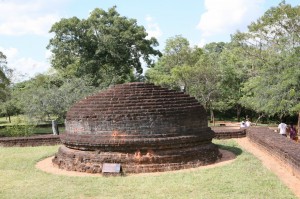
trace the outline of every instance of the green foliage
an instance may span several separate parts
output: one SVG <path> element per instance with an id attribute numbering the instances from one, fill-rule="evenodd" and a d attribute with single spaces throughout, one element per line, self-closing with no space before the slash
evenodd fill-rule
<path id="1" fill-rule="evenodd" d="M 86 78 L 67 78 L 56 74 L 50 75 L 39 75 L 29 81 L 16 84 L 14 88 L 15 92 L 14 93 L 16 98 L 19 103 L 20 109 L 27 115 L 31 118 L 34 118 L 40 121 L 46 120 L 50 120 L 50 116 L 54 116 L 59 119 L 64 119 L 66 113 L 70 106 L 78 100 L 88 95 L 93 93 L 97 88 L 93 87 L 90 79 Z"/>
<path id="2" fill-rule="evenodd" d="M 246 106 L 260 112 L 270 115 L 276 115 L 283 116 L 300 112 L 299 106 L 300 102 L 300 53 L 299 49 L 300 41 L 300 6 L 293 7 L 283 2 L 276 7 L 270 8 L 261 18 L 254 22 L 249 27 L 249 32 L 245 33 L 238 32 L 233 38 L 239 42 L 248 56 L 247 59 L 256 61 L 256 66 L 255 75 L 251 76 L 248 81 L 244 84 L 243 92 L 245 93 L 241 100 Z"/>
<path id="3" fill-rule="evenodd" d="M 8 75 L 13 71 L 9 69 L 8 70 L 7 65 L 6 57 L 0 50 L 0 101 L 6 101 L 7 96 L 8 94 L 8 90 L 7 90 L 10 83 L 10 81 Z"/>
<path id="4" fill-rule="evenodd" d="M 225 75 L 221 73 L 220 56 L 223 51 L 226 44 L 223 42 L 207 44 L 203 49 L 197 47 L 191 48 L 188 41 L 181 36 L 176 36 L 167 40 L 163 56 L 158 61 L 153 68 L 149 69 L 146 74 L 147 80 L 161 86 L 177 90 L 181 89 L 192 96 L 199 100 L 206 110 L 211 110 L 211 114 L 213 109 L 221 110 L 225 110 L 231 107 L 225 98 L 233 93 L 228 92 L 228 96 L 221 93 L 221 86 L 226 80 L 222 77 Z M 230 82 L 230 84 L 234 84 L 234 82 Z"/>
<path id="5" fill-rule="evenodd" d="M 97 86 L 101 84 L 107 85 L 124 82 L 135 70 L 138 74 L 142 73 L 141 59 L 150 67 L 153 63 L 152 56 L 159 56 L 161 53 L 153 48 L 159 45 L 155 38 L 147 39 L 147 34 L 143 26 L 138 26 L 136 20 L 123 17 L 116 11 L 116 6 L 106 11 L 97 8 L 92 11 L 87 19 L 80 20 L 76 17 L 61 20 L 53 25 L 50 32 L 56 35 L 50 41 L 48 47 L 53 53 L 51 61 L 52 66 L 67 75 L 72 76 L 80 77 L 88 75 L 93 79 L 93 85 Z"/>
<path id="6" fill-rule="evenodd" d="M 166 42 L 166 44 L 163 55 L 157 62 L 154 67 L 149 69 L 146 73 L 146 77 L 147 81 L 151 82 L 158 85 L 172 89 L 178 90 L 183 88 L 186 89 L 188 85 L 186 79 L 191 67 L 195 65 L 200 57 L 203 53 L 202 49 L 197 47 L 191 48 L 187 39 L 179 35 L 169 38 Z"/>
<path id="7" fill-rule="evenodd" d="M 22 119 L 19 117 L 10 125 L 5 127 L 4 131 L 0 131 L 1 135 L 9 137 L 17 137 L 28 136 L 32 135 L 35 127 L 36 126 L 27 120 Z"/>

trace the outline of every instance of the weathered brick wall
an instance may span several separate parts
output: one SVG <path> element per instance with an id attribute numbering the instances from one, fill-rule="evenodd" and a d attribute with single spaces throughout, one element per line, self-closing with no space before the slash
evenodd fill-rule
<path id="1" fill-rule="evenodd" d="M 68 111 L 66 121 L 66 133 L 75 135 L 79 138 L 82 135 L 95 135 L 112 136 L 116 135 L 118 136 L 127 135 L 133 136 L 146 135 L 189 134 L 196 134 L 208 132 L 212 133 L 207 126 L 206 112 L 196 99 L 187 95 L 182 92 L 171 91 L 151 84 L 137 83 L 130 83 L 128 84 L 118 85 L 107 90 L 85 99 L 76 104 Z"/>
<path id="2" fill-rule="evenodd" d="M 270 155 L 276 158 L 285 163 L 292 172 L 299 178 L 300 178 L 300 144 L 286 137 L 282 136 L 266 127 L 254 127 L 247 129 L 247 136 L 251 142 L 252 142 L 266 151 Z"/>
<path id="3" fill-rule="evenodd" d="M 6 137 L 0 138 L 0 146 L 3 147 L 13 147 L 17 146 L 21 147 L 34 146 L 40 146 L 44 145 L 45 146 L 62 144 L 58 135 L 37 135 L 39 136 L 21 137 Z"/>
<path id="4" fill-rule="evenodd" d="M 223 128 L 221 127 L 217 127 L 219 128 L 215 128 L 211 129 L 215 132 L 215 136 L 214 139 L 224 139 L 239 138 L 246 137 L 246 131 L 245 127 L 244 129 L 230 129 L 230 127 Z"/>
<path id="5" fill-rule="evenodd" d="M 101 173 L 103 163 L 117 163 L 121 164 L 122 170 L 125 173 L 131 173 L 152 172 L 176 170 L 180 169 L 197 167 L 198 166 L 210 164 L 214 162 L 221 157 L 221 156 L 216 145 L 212 144 L 204 144 L 206 145 L 201 145 L 191 148 L 182 148 L 158 151 L 157 150 L 139 151 L 132 153 L 109 152 L 95 151 L 83 151 L 71 149 L 64 146 L 60 147 L 59 151 L 52 161 L 62 169 L 82 172 L 95 173 Z"/>

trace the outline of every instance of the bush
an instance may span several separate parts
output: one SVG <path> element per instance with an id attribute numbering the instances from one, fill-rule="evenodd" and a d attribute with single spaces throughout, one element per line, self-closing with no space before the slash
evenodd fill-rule
<path id="1" fill-rule="evenodd" d="M 36 126 L 36 125 L 29 123 L 31 122 L 26 121 L 22 121 L 21 118 L 18 117 L 17 119 L 12 125 L 8 126 L 5 127 L 1 134 L 4 136 L 10 137 L 14 137 L 29 136 L 33 134 L 33 131 Z"/>

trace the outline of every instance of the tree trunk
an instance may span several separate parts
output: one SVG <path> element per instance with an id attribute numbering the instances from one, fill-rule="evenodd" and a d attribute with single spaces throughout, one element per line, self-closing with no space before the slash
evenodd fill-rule
<path id="1" fill-rule="evenodd" d="M 52 120 L 52 127 L 53 135 L 59 135 L 58 125 L 56 121 L 54 120 Z"/>
<path id="2" fill-rule="evenodd" d="M 256 127 L 258 122 L 263 116 L 264 118 L 264 116 L 263 112 L 262 115 L 261 113 L 255 123 L 255 125 Z"/>
<path id="3" fill-rule="evenodd" d="M 214 113 L 212 109 L 210 109 L 210 121 L 212 121 L 215 127 L 215 122 Z"/>
<path id="4" fill-rule="evenodd" d="M 239 105 L 237 105 L 237 119 L 239 123 L 240 121 L 240 117 L 242 109 L 243 108 Z"/>
<path id="5" fill-rule="evenodd" d="M 11 123 L 11 119 L 10 115 L 8 115 L 9 123 Z"/>

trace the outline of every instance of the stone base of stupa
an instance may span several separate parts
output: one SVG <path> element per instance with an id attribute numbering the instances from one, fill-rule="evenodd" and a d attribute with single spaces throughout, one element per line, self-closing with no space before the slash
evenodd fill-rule
<path id="1" fill-rule="evenodd" d="M 121 173 L 137 173 L 160 172 L 184 169 L 197 167 L 214 163 L 222 156 L 216 145 L 209 143 L 189 148 L 168 149 L 152 151 L 151 150 L 145 151 L 138 151 L 130 153 L 90 151 L 85 151 L 67 148 L 66 146 L 61 146 L 52 161 L 56 165 L 61 169 L 73 171 L 92 173 L 102 173 L 103 163 L 116 163 L 121 165 Z"/>

